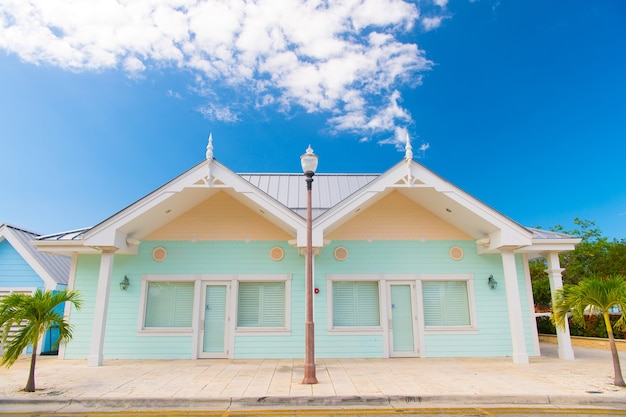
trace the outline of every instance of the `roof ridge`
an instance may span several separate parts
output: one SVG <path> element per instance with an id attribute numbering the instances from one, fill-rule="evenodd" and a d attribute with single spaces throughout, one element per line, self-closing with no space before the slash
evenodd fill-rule
<path id="1" fill-rule="evenodd" d="M 5 226 L 5 227 L 19 231 L 33 235 L 40 236 L 41 236 L 41 234 L 30 230 L 7 223 L 4 223 L 0 225 L 0 227 Z"/>
<path id="2" fill-rule="evenodd" d="M 237 173 L 238 176 L 247 175 L 268 176 L 304 176 L 304 173 L 278 173 L 256 172 L 245 172 L 243 173 Z M 380 176 L 380 173 L 315 173 L 315 176 Z"/>

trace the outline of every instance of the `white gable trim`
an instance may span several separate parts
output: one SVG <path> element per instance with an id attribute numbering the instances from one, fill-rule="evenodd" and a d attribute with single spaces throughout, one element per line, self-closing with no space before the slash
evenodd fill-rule
<path id="1" fill-rule="evenodd" d="M 18 253 L 43 281 L 45 291 L 56 289 L 57 285 L 56 281 L 54 279 L 29 251 L 14 234 L 10 227 L 3 225 L 0 228 L 0 240 L 5 239 Z"/>
<path id="2" fill-rule="evenodd" d="M 305 232 L 305 222 L 302 218 L 258 189 L 248 182 L 216 161 L 211 161 L 210 178 L 206 178 L 209 173 L 206 161 L 204 161 L 96 226 L 84 234 L 84 245 L 94 247 L 114 247 L 125 253 L 136 253 L 137 242 L 143 237 L 133 235 L 131 223 L 137 221 L 149 211 L 161 207 L 166 207 L 161 203 L 172 202 L 181 213 L 187 210 L 207 198 L 213 193 L 221 190 L 235 192 L 231 194 L 249 207 L 254 209 L 270 221 L 295 236 Z M 163 213 L 154 213 L 152 215 L 164 220 Z M 188 197 L 182 194 L 188 192 Z"/>
<path id="3" fill-rule="evenodd" d="M 368 206 L 394 189 L 406 190 L 409 195 L 411 190 L 415 190 L 427 188 L 432 189 L 452 203 L 453 202 L 468 214 L 489 224 L 491 231 L 482 236 L 475 236 L 476 239 L 489 237 L 489 250 L 505 247 L 521 247 L 531 245 L 532 241 L 532 235 L 530 231 L 451 184 L 413 160 L 400 162 L 366 186 L 320 216 L 314 224 L 314 247 L 317 238 L 318 245 L 323 234 L 344 220 L 346 216 L 353 216 L 363 206 Z"/>

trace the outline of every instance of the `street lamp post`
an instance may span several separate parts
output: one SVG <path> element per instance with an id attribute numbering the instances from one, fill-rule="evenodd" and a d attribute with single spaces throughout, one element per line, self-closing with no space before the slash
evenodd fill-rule
<path id="1" fill-rule="evenodd" d="M 306 307 L 305 330 L 305 353 L 304 376 L 301 384 L 314 384 L 318 383 L 316 376 L 316 370 L 314 348 L 314 331 L 313 308 L 313 275 L 312 258 L 313 254 L 312 245 L 312 184 L 318 162 L 318 157 L 314 154 L 310 144 L 305 153 L 301 157 L 301 163 L 304 174 L 306 178 L 307 190 L 307 235 L 306 258 L 306 276 L 305 289 Z"/>

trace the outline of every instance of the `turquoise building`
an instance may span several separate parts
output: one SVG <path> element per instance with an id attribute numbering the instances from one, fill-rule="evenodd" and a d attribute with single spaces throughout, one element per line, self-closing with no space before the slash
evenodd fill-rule
<path id="1" fill-rule="evenodd" d="M 40 237 L 33 243 L 42 252 L 72 256 L 69 287 L 80 290 L 85 302 L 81 311 L 66 311 L 75 327 L 74 338 L 61 353 L 64 358 L 87 359 L 89 366 L 100 366 L 104 359 L 299 358 L 305 357 L 305 272 L 307 240 L 307 193 L 303 174 L 237 174 L 214 159 L 210 140 L 207 159 L 92 228 Z M 579 240 L 566 235 L 526 228 L 460 190 L 413 160 L 409 142 L 405 157 L 383 174 L 315 174 L 312 192 L 312 218 L 313 312 L 316 357 L 334 358 L 445 357 L 480 357 L 510 356 L 515 363 L 527 363 L 530 356 L 540 355 L 528 263 L 533 257 L 544 256 L 553 291 L 562 285 L 558 253 L 571 250 Z M 559 334 L 559 356 L 574 359 L 568 332 Z"/>

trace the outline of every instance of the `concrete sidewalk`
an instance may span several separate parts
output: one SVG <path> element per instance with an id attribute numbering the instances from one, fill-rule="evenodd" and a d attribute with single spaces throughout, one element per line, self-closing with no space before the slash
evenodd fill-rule
<path id="1" fill-rule="evenodd" d="M 626 409 L 626 389 L 614 387 L 612 363 L 609 350 L 575 347 L 576 360 L 569 361 L 557 359 L 556 345 L 542 343 L 542 357 L 531 357 L 529 365 L 514 365 L 510 358 L 317 359 L 318 385 L 302 385 L 303 360 L 106 360 L 103 367 L 88 367 L 85 360 L 60 360 L 55 357 L 38 357 L 36 376 L 36 393 L 22 392 L 28 375 L 29 359 L 24 357 L 9 369 L 0 368 L 0 412 L 15 411 L 67 411 L 90 408 L 125 409 L 182 409 L 283 408 L 367 406 L 383 407 L 492 406 L 592 406 L 600 408 Z M 626 355 L 621 352 L 622 363 L 626 362 Z"/>

